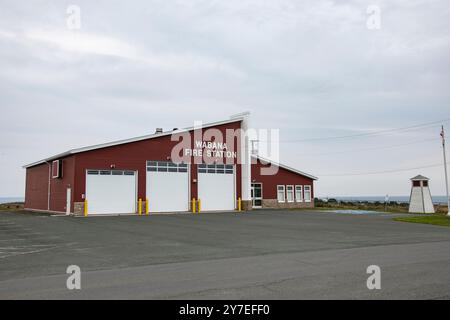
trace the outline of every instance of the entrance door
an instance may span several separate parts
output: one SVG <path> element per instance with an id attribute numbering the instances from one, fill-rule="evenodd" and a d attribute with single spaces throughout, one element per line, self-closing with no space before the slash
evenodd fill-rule
<path id="1" fill-rule="evenodd" d="M 137 200 L 136 191 L 137 187 L 136 182 L 136 171 L 120 170 L 87 170 L 86 185 L 86 199 L 88 202 L 88 214 L 111 214 L 132 213 L 136 213 L 136 204 Z"/>
<path id="2" fill-rule="evenodd" d="M 253 208 L 262 208 L 262 183 L 252 183 L 251 187 L 251 191 L 252 203 Z"/>
<path id="3" fill-rule="evenodd" d="M 180 162 L 179 164 L 167 161 L 147 161 L 146 190 L 146 195 L 149 202 L 149 212 L 181 212 L 189 210 L 189 176 L 188 165 Z"/>
<path id="4" fill-rule="evenodd" d="M 201 164 L 198 167 L 198 197 L 201 201 L 201 210 L 208 211 L 233 210 L 235 209 L 235 186 L 234 165 L 213 164 L 209 165 Z"/>

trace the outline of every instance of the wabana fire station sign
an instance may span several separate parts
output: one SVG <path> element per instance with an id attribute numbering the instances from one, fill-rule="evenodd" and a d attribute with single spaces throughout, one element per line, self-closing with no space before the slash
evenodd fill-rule
<path id="1" fill-rule="evenodd" d="M 201 157 L 205 156 L 209 158 L 237 158 L 237 152 L 228 150 L 227 144 L 225 142 L 205 141 L 195 141 L 194 148 L 188 148 L 184 149 L 184 156 L 188 156 Z"/>

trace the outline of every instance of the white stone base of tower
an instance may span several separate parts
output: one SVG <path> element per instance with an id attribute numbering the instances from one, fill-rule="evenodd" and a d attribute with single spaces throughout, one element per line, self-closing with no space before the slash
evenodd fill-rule
<path id="1" fill-rule="evenodd" d="M 435 213 L 434 206 L 432 200 L 431 193 L 429 187 L 429 182 L 428 184 L 429 179 L 423 176 L 419 175 L 411 179 L 412 183 L 411 195 L 410 196 L 409 213 Z"/>
<path id="2" fill-rule="evenodd" d="M 435 213 L 434 206 L 432 202 L 431 196 L 429 188 L 415 187 L 412 189 L 409 208 L 409 213 Z"/>

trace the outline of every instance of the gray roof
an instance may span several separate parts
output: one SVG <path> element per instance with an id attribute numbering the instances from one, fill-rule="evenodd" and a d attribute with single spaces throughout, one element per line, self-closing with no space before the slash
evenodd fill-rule
<path id="1" fill-rule="evenodd" d="M 101 144 L 74 149 L 34 162 L 23 166 L 23 168 L 27 168 L 31 167 L 54 160 L 75 154 L 98 149 L 130 143 L 170 135 L 177 133 L 187 132 L 196 129 L 194 126 L 182 129 L 172 130 L 161 133 L 157 133 L 138 137 L 122 140 Z M 233 116 L 228 120 L 214 122 L 202 125 L 202 128 L 204 128 L 226 124 L 235 122 L 242 121 L 245 114 Z"/>
<path id="2" fill-rule="evenodd" d="M 410 179 L 412 180 L 416 180 L 414 181 L 421 180 L 428 180 L 430 179 L 426 177 L 421 175 L 418 175 L 412 178 Z"/>
<path id="3" fill-rule="evenodd" d="M 194 127 L 189 127 L 187 128 L 174 130 L 137 137 L 118 141 L 85 147 L 70 150 L 60 154 L 58 154 L 24 166 L 24 168 L 28 168 L 44 163 L 64 157 L 75 154 L 98 149 L 130 143 L 144 140 L 151 139 L 173 134 L 178 133 L 194 130 Z M 272 163 L 278 166 L 287 170 L 312 179 L 314 180 L 318 180 L 318 178 L 314 176 L 277 162 L 257 156 L 255 157 L 260 160 L 267 163 Z M 242 121 L 247 113 L 243 113 L 231 117 L 229 120 L 215 122 L 202 125 L 202 129 L 203 128 L 225 124 L 235 122 Z"/>
<path id="4" fill-rule="evenodd" d="M 318 178 L 317 177 L 312 175 L 293 168 L 286 165 L 284 165 L 278 162 L 276 162 L 272 160 L 264 158 L 258 155 L 252 155 L 252 157 L 256 158 L 265 163 L 270 163 L 275 165 L 279 167 L 287 170 L 297 174 L 302 175 L 309 178 L 313 180 L 318 180 Z"/>

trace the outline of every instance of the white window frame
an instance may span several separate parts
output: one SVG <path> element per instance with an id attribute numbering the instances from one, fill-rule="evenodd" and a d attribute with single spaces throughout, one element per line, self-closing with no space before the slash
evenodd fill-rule
<path id="1" fill-rule="evenodd" d="M 290 203 L 295 202 L 295 194 L 294 185 L 287 185 L 286 188 L 286 201 Z M 291 201 L 289 198 L 289 194 L 291 192 L 292 197 Z"/>
<path id="2" fill-rule="evenodd" d="M 303 186 L 301 185 L 295 185 L 295 196 L 296 202 L 302 202 L 304 201 L 303 192 Z"/>
<path id="3" fill-rule="evenodd" d="M 286 189 L 285 185 L 277 185 L 277 201 L 280 203 L 282 203 L 286 202 Z M 280 200 L 279 193 L 280 192 L 282 191 L 278 189 L 281 187 L 283 190 L 282 189 L 283 193 L 283 200 Z"/>
<path id="4" fill-rule="evenodd" d="M 312 200 L 312 190 L 311 185 L 305 185 L 303 186 L 304 190 L 304 196 L 305 202 L 311 202 Z M 307 192 L 307 190 L 308 188 L 309 198 L 308 200 L 306 196 Z"/>
<path id="5" fill-rule="evenodd" d="M 55 160 L 53 161 L 52 162 L 52 169 L 51 167 L 52 173 L 52 178 L 55 179 L 59 178 L 60 176 L 60 162 L 59 160 Z M 54 168 L 56 168 L 56 176 L 54 173 Z"/>
<path id="6" fill-rule="evenodd" d="M 197 166 L 198 173 L 222 174 L 234 174 L 235 170 L 234 169 L 234 165 L 230 164 L 208 164 L 202 163 Z"/>
<path id="7" fill-rule="evenodd" d="M 164 172 L 175 173 L 180 172 L 184 173 L 188 172 L 189 168 L 188 169 L 188 164 L 184 163 L 175 163 L 170 161 L 166 161 L 148 160 L 146 164 L 147 173 L 148 172 Z"/>

